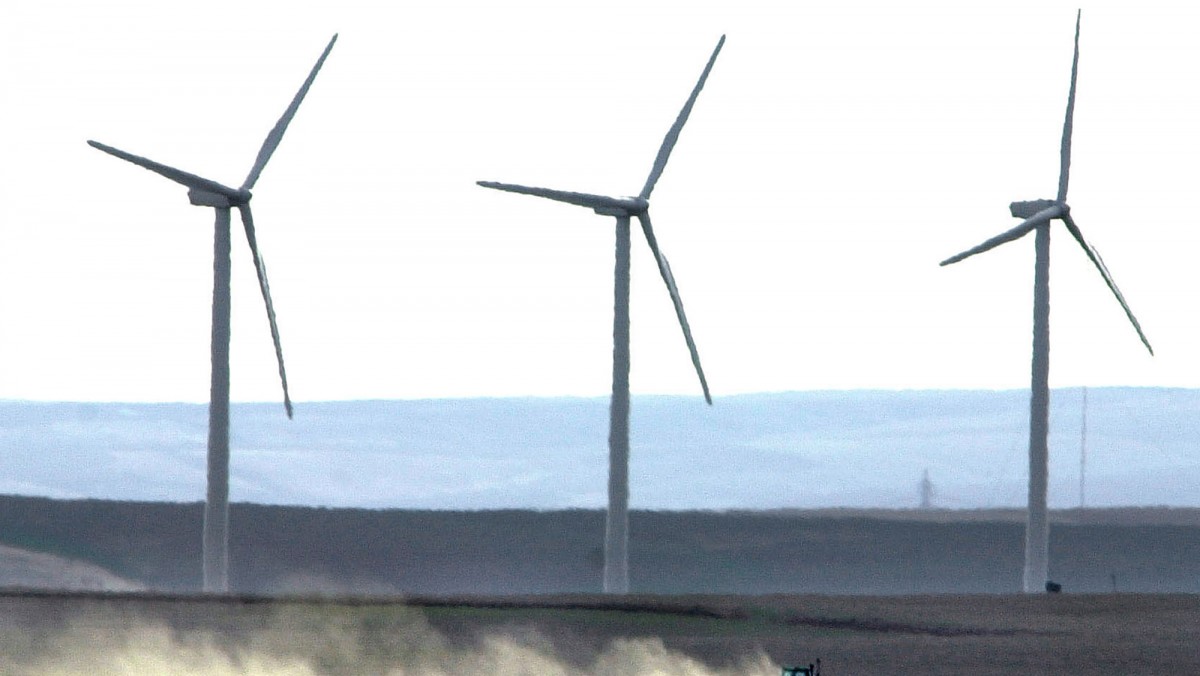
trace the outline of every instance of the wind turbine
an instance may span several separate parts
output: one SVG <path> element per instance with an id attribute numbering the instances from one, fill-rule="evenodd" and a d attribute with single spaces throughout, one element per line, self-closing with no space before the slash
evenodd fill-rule
<path id="1" fill-rule="evenodd" d="M 1048 558 L 1049 540 L 1047 510 L 1049 370 L 1049 241 L 1051 220 L 1060 220 L 1099 272 L 1152 356 L 1153 349 L 1098 253 L 1085 239 L 1072 217 L 1066 201 L 1070 161 L 1071 139 L 1079 55 L 1079 30 L 1081 13 L 1077 13 L 1073 64 L 1060 153 L 1060 173 L 1057 199 L 1014 202 L 1009 206 L 1012 217 L 1024 219 L 1019 225 L 970 249 L 941 262 L 942 266 L 949 265 L 1036 231 L 1035 244 L 1034 324 L 1030 412 L 1030 460 L 1023 588 L 1025 592 L 1040 591 L 1048 580 Z"/>
<path id="2" fill-rule="evenodd" d="M 711 406 L 712 400 L 678 290 L 669 265 L 657 242 L 649 214 L 649 199 L 721 49 L 726 39 L 722 35 L 687 101 L 663 140 L 650 173 L 638 196 L 615 197 L 493 182 L 479 181 L 478 186 L 540 197 L 594 209 L 595 213 L 616 218 L 616 252 L 615 256 L 613 378 L 610 410 L 608 506 L 606 520 L 603 589 L 606 593 L 625 593 L 629 591 L 628 568 L 628 530 L 629 392 L 630 352 L 629 348 L 630 230 L 631 218 L 637 218 L 670 296 L 706 401 Z"/>
<path id="3" fill-rule="evenodd" d="M 214 261 L 211 348 L 211 389 L 210 394 L 206 496 L 203 530 L 203 589 L 207 592 L 228 592 L 229 373 L 231 208 L 236 207 L 240 213 L 265 306 L 277 360 L 287 417 L 292 419 L 293 409 L 289 395 L 280 339 L 268 283 L 266 269 L 258 247 L 250 205 L 251 192 L 337 39 L 335 33 L 283 115 L 267 136 L 247 177 L 238 189 L 90 140 L 89 145 L 158 174 L 188 188 L 189 201 L 194 205 L 215 208 Z"/>

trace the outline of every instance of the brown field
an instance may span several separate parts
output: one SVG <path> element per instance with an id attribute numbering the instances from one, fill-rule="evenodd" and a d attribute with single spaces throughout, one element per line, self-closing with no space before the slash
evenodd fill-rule
<path id="1" fill-rule="evenodd" d="M 640 596 L 556 595 L 513 597 L 324 598 L 24 592 L 12 591 L 0 596 L 0 672 L 7 674 L 502 674 L 777 674 L 781 663 L 823 660 L 825 676 L 852 674 L 1200 674 L 1200 596 L 1189 595 L 1108 594 L 859 596 Z"/>

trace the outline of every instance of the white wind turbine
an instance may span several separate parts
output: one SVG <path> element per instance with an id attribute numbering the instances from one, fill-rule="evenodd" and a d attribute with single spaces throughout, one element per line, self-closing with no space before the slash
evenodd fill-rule
<path id="1" fill-rule="evenodd" d="M 670 296 L 707 403 L 711 405 L 711 397 L 671 269 L 657 242 L 649 214 L 649 198 L 664 169 L 681 131 L 725 41 L 725 36 L 721 36 L 696 85 L 661 145 L 650 173 L 638 196 L 616 197 L 484 181 L 477 182 L 483 187 L 540 197 L 593 209 L 595 213 L 616 218 L 616 255 L 614 292 L 613 377 L 610 413 L 608 506 L 606 519 L 603 588 L 606 593 L 627 593 L 629 589 L 628 566 L 628 531 L 629 391 L 630 352 L 629 345 L 630 220 L 637 218 Z"/>
<path id="2" fill-rule="evenodd" d="M 1041 591 L 1048 580 L 1049 529 L 1047 516 L 1049 372 L 1049 241 L 1051 220 L 1060 220 L 1099 272 L 1148 350 L 1154 354 L 1149 342 L 1098 253 L 1085 239 L 1072 217 L 1066 200 L 1069 173 L 1072 129 L 1079 55 L 1079 36 L 1080 14 L 1077 13 L 1073 66 L 1060 152 L 1060 173 L 1057 199 L 1012 202 L 1010 209 L 1012 216 L 1024 219 L 1019 225 L 973 248 L 942 261 L 941 266 L 949 265 L 1036 231 L 1035 246 L 1034 324 L 1030 416 L 1030 460 L 1023 588 L 1025 592 Z"/>
<path id="3" fill-rule="evenodd" d="M 228 592 L 229 373 L 231 209 L 236 207 L 240 213 L 265 305 L 278 364 L 287 416 L 292 418 L 293 410 L 288 390 L 281 345 L 264 263 L 259 251 L 250 205 L 251 190 L 280 142 L 284 133 L 337 39 L 335 33 L 281 118 L 267 136 L 249 173 L 241 187 L 235 188 L 93 141 L 87 141 L 93 147 L 147 169 L 188 188 L 189 201 L 194 205 L 215 208 L 214 261 L 211 348 L 211 384 L 209 414 L 207 484 L 203 531 L 203 589 L 207 592 Z"/>

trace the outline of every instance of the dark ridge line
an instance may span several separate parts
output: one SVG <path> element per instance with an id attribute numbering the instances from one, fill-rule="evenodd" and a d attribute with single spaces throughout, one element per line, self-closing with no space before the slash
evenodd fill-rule
<path id="1" fill-rule="evenodd" d="M 222 593 L 155 591 L 50 590 L 41 588 L 5 587 L 0 589 L 0 599 L 19 598 L 40 599 L 122 601 L 175 602 L 254 605 L 261 604 L 313 604 L 361 606 L 408 605 L 408 598 L 401 595 L 303 594 L 286 594 L 276 595 L 245 593 Z"/>
<path id="2" fill-rule="evenodd" d="M 503 596 L 447 596 L 388 594 L 285 594 L 275 595 L 244 593 L 225 594 L 196 592 L 65 590 L 49 590 L 41 588 L 0 587 L 0 601 L 11 599 L 169 603 L 193 603 L 250 606 L 288 605 L 341 606 L 352 608 L 387 607 L 423 609 L 564 610 L 601 611 L 651 615 L 670 615 L 715 620 L 744 621 L 760 616 L 756 609 L 707 607 L 701 603 L 673 601 L 669 595 L 633 595 L 643 600 L 637 601 L 600 594 L 550 594 L 539 598 L 531 595 Z M 808 617 L 794 614 L 781 616 L 765 607 L 760 609 L 763 622 L 790 626 L 879 633 L 911 634 L 940 637 L 1043 636 L 1056 633 L 1023 629 L 994 629 L 965 626 L 927 626 L 880 620 L 827 617 Z M 711 596 L 715 603 L 732 600 L 745 602 L 773 597 L 804 598 L 831 598 L 825 594 L 721 595 Z M 1121 593 L 1121 598 L 1194 598 L 1194 594 L 1170 593 Z M 1071 594 L 1075 599 L 1113 596 L 1107 593 Z M 1030 597 L 1023 592 L 990 596 Z M 940 596 L 980 596 L 967 593 Z M 844 595 L 860 600 L 867 597 L 856 595 Z M 892 599 L 896 595 L 881 595 Z"/>
<path id="3" fill-rule="evenodd" d="M 642 603 L 615 598 L 611 601 L 603 599 L 570 599 L 505 597 L 433 596 L 327 594 L 285 594 L 281 595 L 189 592 L 71 590 L 51 590 L 34 588 L 8 587 L 0 589 L 0 598 L 121 601 L 178 602 L 251 605 L 269 604 L 340 605 L 356 607 L 385 606 L 391 605 L 418 608 L 466 608 L 481 609 L 586 610 L 678 615 L 714 619 L 745 619 L 749 616 L 741 610 L 717 610 L 697 604 L 678 604 L 654 600 Z"/>
<path id="4" fill-rule="evenodd" d="M 1000 636 L 1032 635 L 1038 633 L 1031 630 L 1003 629 L 989 629 L 974 627 L 949 627 L 925 626 L 878 620 L 843 618 L 802 617 L 792 616 L 784 619 L 782 623 L 792 626 L 800 626 L 825 629 L 838 629 L 863 632 L 888 633 L 899 633 L 943 637 Z"/>
<path id="5" fill-rule="evenodd" d="M 484 599 L 424 598 L 409 599 L 408 605 L 417 607 L 437 608 L 510 609 L 606 611 L 639 614 L 661 614 L 724 620 L 742 620 L 750 618 L 748 614 L 740 610 L 731 609 L 722 611 L 696 604 L 675 604 L 650 601 L 642 603 L 617 599 L 610 601 L 599 600 L 589 601 L 576 601 Z"/>

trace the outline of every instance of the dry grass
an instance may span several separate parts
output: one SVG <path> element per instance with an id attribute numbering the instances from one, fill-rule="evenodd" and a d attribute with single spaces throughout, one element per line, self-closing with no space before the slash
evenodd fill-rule
<path id="1" fill-rule="evenodd" d="M 23 674 L 141 673 L 165 666 L 172 673 L 418 674 L 479 673 L 499 674 L 636 673 L 690 674 L 777 673 L 779 663 L 823 660 L 826 674 L 923 674 L 1196 673 L 1200 668 L 1200 597 L 1188 595 L 950 595 L 881 597 L 845 596 L 631 596 L 562 595 L 522 597 L 354 598 L 291 598 L 81 594 L 10 593 L 0 598 L 0 672 Z"/>

